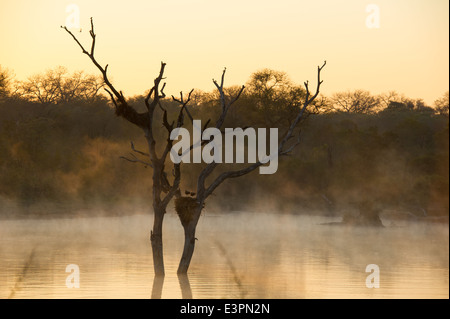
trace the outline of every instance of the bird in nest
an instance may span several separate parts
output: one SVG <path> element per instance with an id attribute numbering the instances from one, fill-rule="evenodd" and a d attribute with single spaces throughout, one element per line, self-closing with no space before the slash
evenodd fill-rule
<path id="1" fill-rule="evenodd" d="M 185 195 L 195 196 L 197 194 L 194 192 L 190 192 L 192 191 L 185 190 Z"/>

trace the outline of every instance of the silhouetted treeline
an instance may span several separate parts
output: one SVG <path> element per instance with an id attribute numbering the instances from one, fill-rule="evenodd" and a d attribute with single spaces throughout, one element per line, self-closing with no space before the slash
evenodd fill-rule
<path id="1" fill-rule="evenodd" d="M 273 175 L 260 175 L 256 172 L 236 181 L 228 180 L 210 201 L 211 209 L 235 210 L 261 207 L 292 212 L 318 210 L 333 213 L 339 208 L 364 198 L 378 202 L 387 209 L 404 209 L 431 214 L 448 214 L 449 192 L 449 147 L 448 92 L 431 107 L 419 100 L 415 100 L 393 93 L 373 97 L 369 92 L 357 90 L 320 98 L 301 126 L 301 144 L 291 155 L 280 158 L 278 172 Z M 130 140 L 139 149 L 146 150 L 141 132 L 120 118 L 116 117 L 106 98 L 100 94 L 101 83 L 97 78 L 77 73 L 69 75 L 64 69 L 59 68 L 14 86 L 7 72 L 0 70 L 0 170 L 0 214 L 13 214 L 13 207 L 30 210 L 30 215 L 40 205 L 58 204 L 76 209 L 97 204 L 107 209 L 148 203 L 151 195 L 151 168 L 121 159 L 131 153 Z M 285 73 L 262 69 L 251 76 L 245 92 L 230 112 L 224 127 L 278 127 L 281 135 L 292 121 L 292 101 L 302 99 L 306 93 L 303 88 L 290 82 Z M 213 93 L 196 92 L 190 107 L 194 119 L 214 120 L 218 112 L 217 96 Z M 182 190 L 194 189 L 194 183 L 201 164 L 183 164 Z M 166 99 L 164 104 L 168 112 L 169 120 L 175 120 L 178 105 Z M 137 109 L 143 106 L 143 95 L 129 99 Z M 165 131 L 156 124 L 160 138 L 166 138 Z"/>

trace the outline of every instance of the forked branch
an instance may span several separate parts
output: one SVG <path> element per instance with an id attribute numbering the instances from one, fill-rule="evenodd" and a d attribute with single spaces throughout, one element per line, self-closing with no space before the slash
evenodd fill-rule
<path id="1" fill-rule="evenodd" d="M 224 68 L 221 78 L 221 81 L 220 86 L 217 81 L 213 79 L 213 83 L 214 83 L 219 93 L 220 97 L 220 102 L 222 111 L 221 114 L 216 122 L 215 128 L 221 129 L 227 115 L 229 109 L 240 97 L 245 88 L 244 84 L 238 92 L 235 97 L 229 97 L 228 102 L 224 91 L 224 81 L 226 70 L 226 68 Z"/>
<path id="2" fill-rule="evenodd" d="M 90 20 L 91 24 L 91 28 L 89 32 L 92 39 L 91 47 L 90 52 L 88 52 L 73 33 L 65 26 L 61 26 L 74 40 L 82 50 L 82 53 L 86 54 L 90 58 L 93 63 L 100 71 L 102 75 L 104 82 L 107 86 L 109 90 L 105 88 L 106 92 L 110 95 L 111 100 L 115 107 L 116 115 L 124 117 L 125 119 L 143 129 L 147 129 L 147 121 L 148 115 L 144 113 L 139 113 L 127 103 L 124 97 L 122 92 L 116 89 L 110 81 L 107 74 L 108 66 L 102 67 L 96 59 L 94 55 L 95 49 L 96 39 L 96 35 L 94 31 L 94 25 L 92 17 Z"/>
<path id="3" fill-rule="evenodd" d="M 201 173 L 198 180 L 198 192 L 202 197 L 203 200 L 213 193 L 216 188 L 227 179 L 239 177 L 247 174 L 257 169 L 264 164 L 260 161 L 257 162 L 239 170 L 225 172 L 221 174 L 205 189 L 205 182 L 207 175 L 208 177 L 217 165 L 214 163 L 209 164 Z M 309 105 L 315 100 L 319 93 L 322 82 L 321 77 L 321 70 L 326 66 L 326 61 L 324 61 L 323 65 L 318 67 L 318 80 L 315 93 L 312 96 L 309 90 L 309 83 L 305 81 L 306 96 L 302 106 L 300 108 L 295 119 L 291 124 L 285 135 L 279 144 L 277 156 L 289 154 L 300 142 L 300 138 L 299 136 L 296 142 L 286 149 L 284 149 L 287 143 L 293 136 L 294 130 L 297 126 Z M 215 83 L 219 90 L 223 90 L 222 85 L 220 86 Z M 241 90 L 234 102 L 238 98 L 242 90 Z M 222 82 L 223 84 L 223 76 L 222 78 Z"/>

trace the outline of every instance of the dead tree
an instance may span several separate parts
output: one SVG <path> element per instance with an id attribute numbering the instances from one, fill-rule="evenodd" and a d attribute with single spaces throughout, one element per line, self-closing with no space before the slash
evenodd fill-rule
<path id="1" fill-rule="evenodd" d="M 185 100 L 182 95 L 180 100 L 178 100 L 181 104 L 177 120 L 169 123 L 167 116 L 167 112 L 161 104 L 161 100 L 165 98 L 164 89 L 166 83 L 161 83 L 164 78 L 165 63 L 161 62 L 159 74 L 154 80 L 154 84 L 145 99 L 145 104 L 147 111 L 140 113 L 135 110 L 127 101 L 122 92 L 116 89 L 107 76 L 108 64 L 104 68 L 97 60 L 94 55 L 96 40 L 93 21 L 91 17 L 91 28 L 89 32 L 92 40 L 90 51 L 86 50 L 84 47 L 69 29 L 65 26 L 61 26 L 73 39 L 78 45 L 82 49 L 82 53 L 88 56 L 92 62 L 99 70 L 103 76 L 103 80 L 106 86 L 105 90 L 109 94 L 111 101 L 114 106 L 116 115 L 121 117 L 140 128 L 144 133 L 148 147 L 148 153 L 137 150 L 132 143 L 131 146 L 133 152 L 131 157 L 122 157 L 131 162 L 143 164 L 153 169 L 152 179 L 153 183 L 152 192 L 152 201 L 154 213 L 154 219 L 153 228 L 150 234 L 152 249 L 155 275 L 158 276 L 164 275 L 163 243 L 162 236 L 162 231 L 163 221 L 167 206 L 174 196 L 178 196 L 181 175 L 180 170 L 180 164 L 174 164 L 170 171 L 173 176 L 170 183 L 166 169 L 166 160 L 172 146 L 173 142 L 170 138 L 170 134 L 172 130 L 183 125 L 185 108 L 190 100 L 192 90 Z M 167 131 L 167 141 L 156 141 L 154 132 L 155 118 L 155 111 L 159 107 L 162 111 L 162 119 L 160 120 Z M 158 154 L 157 147 L 159 143 L 165 144 L 162 154 Z M 139 159 L 134 153 L 145 156 L 145 160 Z"/>
<path id="2" fill-rule="evenodd" d="M 176 199 L 176 209 L 183 227 L 185 237 L 184 248 L 177 272 L 181 274 L 187 273 L 195 247 L 196 236 L 196 228 L 207 198 L 215 191 L 215 189 L 227 179 L 240 177 L 252 172 L 264 164 L 260 161 L 238 170 L 227 171 L 220 174 L 207 186 L 206 181 L 211 174 L 220 164 L 213 162 L 209 164 L 202 170 L 197 179 L 197 186 L 196 197 L 180 197 Z M 293 102 L 298 110 L 294 119 L 278 144 L 278 156 L 288 155 L 299 143 L 299 138 L 293 143 L 288 142 L 295 136 L 295 130 L 299 124 L 307 109 L 318 96 L 322 81 L 320 76 L 322 70 L 326 64 L 326 60 L 321 67 L 319 66 L 317 72 L 317 85 L 314 95 L 309 90 L 309 85 L 308 81 L 304 83 L 306 91 L 306 95 L 303 101 Z M 243 85 L 235 97 L 226 97 L 224 91 L 224 87 L 225 69 L 222 75 L 220 84 L 214 80 L 213 81 L 219 93 L 220 99 L 221 113 L 214 126 L 220 131 L 230 108 L 239 98 L 245 87 Z M 191 149 L 196 146 L 191 145 Z"/>
<path id="3" fill-rule="evenodd" d="M 203 208 L 207 199 L 219 185 L 229 178 L 235 178 L 246 175 L 260 167 L 264 163 L 259 161 L 239 170 L 224 172 L 214 179 L 211 184 L 206 185 L 206 180 L 220 164 L 213 162 L 207 165 L 198 176 L 196 197 L 181 197 L 179 187 L 181 178 L 180 163 L 174 164 L 172 170 L 173 177 L 170 183 L 166 169 L 166 160 L 173 146 L 173 141 L 169 138 L 172 130 L 183 126 L 185 112 L 193 122 L 191 114 L 187 108 L 192 91 L 185 100 L 182 94 L 180 99 L 172 98 L 181 105 L 176 122 L 169 123 L 166 112 L 160 101 L 165 98 L 164 89 L 165 83 L 161 85 L 166 64 L 162 62 L 159 74 L 145 99 L 146 112 L 138 113 L 126 100 L 122 92 L 116 89 L 109 80 L 107 74 L 108 64 L 104 68 L 99 64 L 94 55 L 96 37 L 92 17 L 91 19 L 91 28 L 89 32 L 92 39 L 90 51 L 87 51 L 70 30 L 63 26 L 61 27 L 70 35 L 101 73 L 108 93 L 115 108 L 115 113 L 143 130 L 148 146 L 149 153 L 137 151 L 132 143 L 131 147 L 134 153 L 148 157 L 148 161 L 141 160 L 134 155 L 125 159 L 131 162 L 140 163 L 153 168 L 152 180 L 153 182 L 152 195 L 154 215 L 154 222 L 150 237 L 152 246 L 155 276 L 164 275 L 163 247 L 162 236 L 162 225 L 167 206 L 173 198 L 177 197 L 175 205 L 183 227 L 185 236 L 184 248 L 178 269 L 178 274 L 186 274 L 195 248 L 195 239 L 196 228 Z M 320 74 L 326 63 L 318 68 L 317 88 L 313 95 L 309 90 L 309 84 L 305 81 L 306 95 L 304 101 L 293 102 L 298 110 L 297 115 L 279 142 L 277 156 L 288 155 L 299 143 L 299 139 L 290 145 L 288 143 L 295 135 L 295 130 L 308 108 L 318 95 L 321 84 Z M 225 69 L 220 82 L 214 81 L 220 97 L 221 113 L 215 124 L 216 129 L 221 129 L 231 106 L 238 100 L 245 87 L 243 85 L 234 98 L 227 97 L 224 92 Z M 158 156 L 157 143 L 154 133 L 155 111 L 158 107 L 163 111 L 162 122 L 168 134 L 162 154 Z M 191 149 L 200 146 L 192 144 Z M 208 126 L 209 120 L 204 128 Z"/>

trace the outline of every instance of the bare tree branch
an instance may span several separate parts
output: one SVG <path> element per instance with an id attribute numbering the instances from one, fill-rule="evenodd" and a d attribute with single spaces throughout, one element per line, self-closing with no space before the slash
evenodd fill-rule
<path id="1" fill-rule="evenodd" d="M 235 96 L 230 98 L 227 103 L 226 98 L 224 91 L 224 82 L 225 78 L 226 68 L 224 68 L 221 78 L 220 86 L 217 81 L 213 79 L 213 82 L 219 92 L 220 98 L 220 102 L 222 111 L 216 123 L 215 127 L 220 130 L 224 122 L 230 108 L 239 98 L 246 87 L 243 85 Z M 197 185 L 197 192 L 198 194 L 197 198 L 201 197 L 206 194 L 205 198 L 210 195 L 205 192 L 205 182 L 207 178 L 214 170 L 218 165 L 218 163 L 213 162 L 210 163 L 203 169 L 198 178 Z M 204 141 L 200 143 L 202 145 L 208 141 Z M 193 147 L 191 145 L 191 150 Z"/>
<path id="2" fill-rule="evenodd" d="M 173 175 L 174 173 L 174 180 L 167 194 L 163 199 L 161 203 L 165 207 L 169 204 L 170 200 L 175 196 L 179 196 L 180 192 L 179 188 L 181 179 L 181 176 L 180 163 L 176 164 L 174 164 Z"/>
<path id="3" fill-rule="evenodd" d="M 152 164 L 148 162 L 144 161 L 141 160 L 137 158 L 134 154 L 130 153 L 130 156 L 133 158 L 129 158 L 124 156 L 120 156 L 119 158 L 126 160 L 133 163 L 140 163 L 153 168 Z"/>
<path id="4" fill-rule="evenodd" d="M 165 83 L 160 87 L 166 64 L 162 62 L 159 74 L 144 101 L 147 108 L 147 112 L 139 113 L 132 107 L 127 102 L 122 91 L 117 90 L 109 80 L 107 75 L 108 65 L 103 68 L 94 57 L 96 41 L 93 19 L 91 17 L 91 28 L 89 33 L 92 39 L 90 52 L 88 52 L 73 33 L 66 26 L 61 26 L 74 40 L 82 50 L 82 52 L 88 56 L 92 62 L 100 71 L 103 77 L 103 80 L 107 87 L 105 90 L 109 95 L 115 108 L 116 115 L 120 116 L 139 127 L 144 131 L 148 146 L 149 153 L 138 151 L 131 142 L 132 153 L 128 157 L 122 156 L 121 158 L 130 162 L 136 163 L 140 163 L 153 168 L 152 184 L 152 196 L 154 215 L 153 229 L 151 232 L 150 238 L 152 245 L 155 274 L 160 275 L 164 275 L 164 266 L 162 246 L 162 229 L 163 217 L 166 212 L 167 206 L 171 199 L 179 193 L 179 186 L 181 177 L 180 164 L 175 164 L 173 169 L 174 177 L 172 185 L 170 184 L 165 171 L 165 160 L 173 142 L 168 138 L 166 148 L 161 158 L 158 158 L 156 151 L 156 142 L 153 130 L 154 113 L 156 106 L 159 106 L 163 112 L 163 124 L 169 132 L 174 124 L 169 124 L 167 117 L 167 111 L 161 106 L 161 100 L 166 96 L 164 92 Z M 139 159 L 134 153 L 148 157 L 149 161 Z M 183 125 L 182 118 L 179 117 L 177 125 Z M 167 194 L 161 199 L 163 192 Z M 180 112 L 183 113 L 183 107 Z"/>
<path id="5" fill-rule="evenodd" d="M 285 155 L 287 155 L 294 150 L 296 146 L 297 147 L 300 143 L 301 141 L 300 134 L 299 132 L 297 139 L 297 141 L 287 149 L 283 151 L 282 150 L 279 154 L 280 156 Z M 292 135 L 291 137 L 293 137 Z"/>
<path id="6" fill-rule="evenodd" d="M 96 42 L 96 35 L 94 31 L 94 25 L 92 17 L 91 20 L 91 29 L 89 33 L 92 39 L 91 48 L 90 52 L 88 52 L 73 33 L 65 26 L 61 26 L 74 40 L 82 50 L 82 53 L 86 54 L 91 60 L 95 66 L 99 69 L 102 74 L 104 82 L 108 87 L 111 91 L 107 91 L 110 96 L 113 103 L 116 111 L 116 115 L 124 117 L 125 119 L 143 129 L 146 129 L 147 125 L 148 114 L 144 113 L 139 113 L 127 103 L 122 93 L 117 90 L 112 84 L 109 80 L 107 74 L 108 64 L 104 68 L 99 64 L 94 55 L 95 46 Z M 115 99 L 112 98 L 114 95 Z"/>
<path id="7" fill-rule="evenodd" d="M 163 76 L 166 64 L 167 63 L 161 62 L 160 72 L 158 76 L 154 81 L 154 85 L 150 90 L 145 100 L 145 104 L 149 110 L 150 112 L 150 109 L 154 110 L 155 106 L 159 103 L 160 99 L 165 97 L 165 93 L 163 91 L 165 87 L 166 84 L 164 83 L 160 91 L 159 88 L 160 83 L 164 78 Z M 150 103 L 149 101 L 152 95 L 153 95 L 153 99 Z"/>
<path id="8" fill-rule="evenodd" d="M 130 145 L 131 143 L 131 149 L 135 152 L 144 156 L 148 157 L 151 156 L 147 153 L 140 151 L 136 149 L 134 144 L 131 140 Z"/>
<path id="9" fill-rule="evenodd" d="M 216 120 L 216 125 L 215 127 L 219 129 L 221 128 L 224 122 L 228 112 L 229 108 L 238 100 L 242 93 L 245 88 L 244 84 L 238 92 L 236 96 L 230 99 L 230 103 L 229 101 L 227 104 L 225 95 L 223 85 L 224 87 L 224 79 L 226 71 L 226 67 L 222 74 L 221 80 L 221 84 L 219 85 L 216 80 L 213 79 L 213 82 L 218 90 L 219 91 L 221 108 L 222 108 L 222 112 L 217 121 Z"/>
<path id="10" fill-rule="evenodd" d="M 200 173 L 198 180 L 197 193 L 200 194 L 196 197 L 203 201 L 212 194 L 215 189 L 228 178 L 233 178 L 245 175 L 253 171 L 264 164 L 260 161 L 257 162 L 239 170 L 225 172 L 221 174 L 205 189 L 206 176 L 207 178 L 218 164 L 214 163 L 208 164 L 206 168 Z M 305 100 L 297 115 L 279 145 L 277 156 L 286 155 L 292 151 L 299 143 L 300 135 L 298 138 L 297 142 L 292 145 L 287 149 L 283 150 L 287 142 L 292 138 L 294 130 L 300 121 L 305 111 L 318 95 L 320 90 L 320 87 L 323 82 L 320 77 L 321 72 L 326 64 L 326 60 L 322 66 L 318 66 L 318 81 L 315 93 L 311 97 L 309 90 L 309 82 L 305 81 L 306 95 Z"/>
<path id="11" fill-rule="evenodd" d="M 172 94 L 172 97 L 173 101 L 174 101 L 181 105 L 181 107 L 186 113 L 191 121 L 192 122 L 193 122 L 193 118 L 187 106 L 188 103 L 190 102 L 192 93 L 193 93 L 194 89 L 193 89 L 189 92 L 188 97 L 189 98 L 185 101 L 183 97 L 183 92 L 180 92 L 180 99 L 175 98 Z M 178 127 L 180 127 L 179 125 Z"/>
<path id="12" fill-rule="evenodd" d="M 174 179 L 172 185 L 168 182 L 166 174 L 164 172 L 162 178 L 164 190 L 167 193 L 165 197 L 162 199 L 161 204 L 167 206 L 171 199 L 175 196 L 179 196 L 180 194 L 179 186 L 181 181 L 181 168 L 180 170 L 181 163 L 174 163 L 173 167 L 173 171 Z M 184 122 L 184 113 L 187 109 L 187 105 L 191 100 L 191 96 L 194 90 L 193 88 L 189 93 L 187 99 L 185 100 L 181 91 L 180 94 L 180 99 L 176 99 L 173 95 L 172 98 L 173 100 L 181 105 L 181 107 L 177 119 L 176 123 L 176 127 L 179 128 L 183 126 Z M 173 145 L 173 140 L 170 139 L 170 135 L 174 125 L 174 121 L 169 125 L 167 118 L 167 111 L 164 109 L 163 124 L 166 128 L 168 132 L 168 136 L 165 148 L 160 160 L 164 163 Z M 190 116 L 190 117 L 192 121 L 192 116 Z"/>

